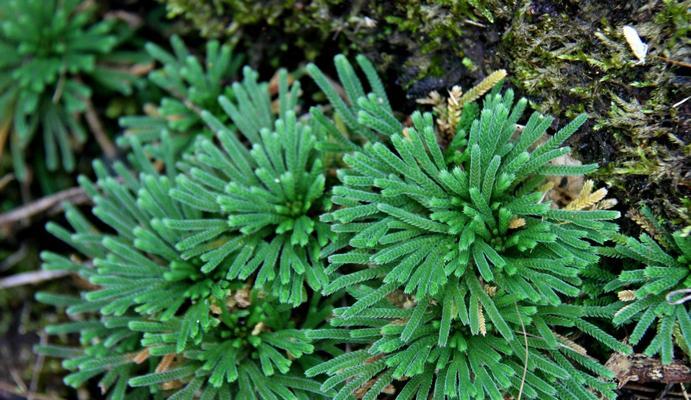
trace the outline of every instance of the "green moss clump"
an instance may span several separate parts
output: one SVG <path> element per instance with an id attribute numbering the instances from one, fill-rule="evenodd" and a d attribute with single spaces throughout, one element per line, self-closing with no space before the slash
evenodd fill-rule
<path id="1" fill-rule="evenodd" d="M 396 2 L 327 0 L 289 1 L 208 0 L 204 1 L 178 0 L 164 0 L 170 17 L 182 17 L 192 22 L 203 36 L 235 41 L 243 40 L 250 49 L 249 55 L 254 61 L 269 54 L 272 66 L 285 66 L 287 61 L 294 62 L 296 49 L 309 60 L 314 60 L 322 54 L 329 56 L 337 52 L 359 52 L 375 55 L 381 70 L 394 69 L 397 81 L 408 89 L 415 81 L 431 76 L 441 77 L 461 65 L 473 67 L 478 60 L 465 54 L 477 42 L 475 33 L 500 19 L 507 19 L 512 14 L 514 1 L 494 0 L 430 0 L 422 2 L 409 0 Z M 253 40 L 261 34 L 262 41 Z"/>
<path id="2" fill-rule="evenodd" d="M 688 104 L 680 103 L 688 94 L 683 87 L 687 79 L 682 75 L 683 62 L 688 59 L 688 2 L 665 1 L 648 2 L 623 2 L 613 7 L 603 7 L 596 1 L 574 2 L 531 2 L 518 11 L 499 47 L 498 58 L 505 62 L 513 81 L 538 109 L 566 118 L 586 111 L 595 123 L 574 141 L 582 159 L 606 164 L 598 176 L 622 192 L 616 194 L 627 204 L 632 205 L 642 200 L 651 200 L 653 208 L 677 224 L 689 224 L 688 207 L 684 205 L 689 194 L 682 182 L 688 177 L 688 129 L 683 116 L 688 113 Z M 643 41 L 649 46 L 645 63 L 639 63 L 623 36 L 622 28 L 625 24 L 634 27 Z"/>

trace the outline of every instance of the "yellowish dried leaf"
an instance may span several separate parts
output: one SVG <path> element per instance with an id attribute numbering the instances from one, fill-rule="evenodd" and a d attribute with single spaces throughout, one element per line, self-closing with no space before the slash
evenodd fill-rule
<path id="1" fill-rule="evenodd" d="M 587 180 L 583 184 L 579 192 L 564 208 L 568 210 L 601 210 L 613 208 L 618 202 L 614 199 L 606 199 L 608 192 L 605 188 L 594 190 L 594 182 L 591 180 Z M 568 194 L 564 193 L 565 197 Z"/>
<path id="2" fill-rule="evenodd" d="M 494 297 L 496 294 L 498 288 L 496 286 L 486 285 L 484 287 L 485 292 L 491 297 Z"/>
<path id="3" fill-rule="evenodd" d="M 461 97 L 462 95 L 462 89 L 458 86 L 454 86 L 448 93 L 447 103 L 446 122 L 447 130 L 446 134 L 451 137 L 455 134 L 457 127 L 461 117 L 462 109 Z"/>
<path id="4" fill-rule="evenodd" d="M 509 223 L 509 229 L 516 229 L 522 227 L 526 225 L 526 222 L 524 218 L 519 218 L 513 218 Z"/>
<path id="5" fill-rule="evenodd" d="M 252 336 L 256 336 L 263 332 L 265 328 L 265 326 L 264 322 L 258 322 L 254 327 L 251 333 Z"/>
<path id="6" fill-rule="evenodd" d="M 246 308 L 250 306 L 251 305 L 250 298 L 250 290 L 247 288 L 242 288 L 235 293 L 234 298 L 239 308 Z"/>
<path id="7" fill-rule="evenodd" d="M 622 290 L 617 293 L 617 296 L 621 302 L 622 301 L 628 302 L 636 300 L 636 296 L 635 291 L 631 290 Z"/>
<path id="8" fill-rule="evenodd" d="M 464 94 L 460 100 L 460 105 L 462 106 L 466 104 L 476 100 L 493 88 L 496 84 L 507 76 L 507 71 L 502 69 L 492 73 L 484 79 L 478 84 L 469 90 Z"/>
<path id="9" fill-rule="evenodd" d="M 164 390 L 173 390 L 181 388 L 183 385 L 182 381 L 176 380 L 175 381 L 171 381 L 163 383 L 160 387 Z"/>
<path id="10" fill-rule="evenodd" d="M 587 180 L 584 184 L 579 193 L 565 208 L 569 210 L 583 210 L 590 209 L 606 197 L 608 191 L 604 188 L 601 188 L 593 192 L 594 184 L 593 180 Z"/>
<path id="11" fill-rule="evenodd" d="M 415 103 L 426 105 L 430 105 L 434 106 L 439 105 L 443 103 L 443 100 L 440 94 L 436 91 L 431 91 L 433 92 L 428 93 L 427 97 L 421 99 L 417 99 Z"/>
<path id="12" fill-rule="evenodd" d="M 132 359 L 133 362 L 137 364 L 141 364 L 142 363 L 148 359 L 150 355 L 148 347 L 136 353 L 135 355 Z"/>
<path id="13" fill-rule="evenodd" d="M 587 350 L 567 337 L 557 334 L 554 335 L 559 339 L 562 344 L 574 351 L 584 356 L 587 356 Z"/>
<path id="14" fill-rule="evenodd" d="M 168 354 L 164 356 L 163 356 L 161 360 L 157 366 L 155 370 L 156 373 L 160 373 L 169 370 L 175 358 L 175 354 Z"/>
<path id="15" fill-rule="evenodd" d="M 486 328 L 486 323 L 484 313 L 481 305 L 478 305 L 478 314 L 479 330 L 482 336 L 486 336 L 487 331 Z"/>
<path id="16" fill-rule="evenodd" d="M 601 201 L 592 208 L 595 210 L 606 210 L 611 209 L 619 203 L 616 199 L 604 199 Z"/>
<path id="17" fill-rule="evenodd" d="M 554 182 L 550 181 L 547 182 L 538 188 L 538 191 L 542 192 L 546 192 L 550 190 L 555 186 Z"/>

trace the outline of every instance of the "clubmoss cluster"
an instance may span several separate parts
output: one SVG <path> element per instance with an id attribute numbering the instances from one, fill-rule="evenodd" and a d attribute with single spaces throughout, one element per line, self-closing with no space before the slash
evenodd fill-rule
<path id="1" fill-rule="evenodd" d="M 130 137 L 136 136 L 137 140 L 144 143 L 158 139 L 162 130 L 170 132 L 176 148 L 183 149 L 189 146 L 195 136 L 204 132 L 210 137 L 210 132 L 203 122 L 200 114 L 204 110 L 221 116 L 221 109 L 217 100 L 218 96 L 223 95 L 233 98 L 230 84 L 237 76 L 242 58 L 234 54 L 232 48 L 227 45 L 221 45 L 216 41 L 207 41 L 205 58 L 201 61 L 187 48 L 181 38 L 174 35 L 170 40 L 172 54 L 153 43 L 148 43 L 145 48 L 149 55 L 161 65 L 149 73 L 149 80 L 165 92 L 158 106 L 148 105 L 145 109 L 146 115 L 121 117 L 120 125 L 126 129 L 125 134 L 119 138 L 120 144 L 126 146 Z"/>
<path id="2" fill-rule="evenodd" d="M 29 153 L 41 151 L 41 157 L 35 157 L 38 163 L 42 158 L 48 171 L 55 171 L 60 167 L 71 172 L 76 165 L 74 149 L 87 142 L 87 131 L 80 118 L 89 107 L 93 85 L 129 95 L 134 75 L 118 69 L 118 65 L 126 58 L 114 52 L 121 40 L 114 30 L 115 20 L 93 22 L 93 10 L 80 7 L 80 1 L 37 0 L 21 1 L 6 0 L 0 3 L 0 47 L 3 53 L 0 71 L 0 157 L 6 145 L 10 149 L 14 174 L 21 182 L 30 178 L 25 158 Z M 42 146 L 31 146 L 38 141 L 42 142 Z"/>
<path id="3" fill-rule="evenodd" d="M 176 187 L 174 164 L 166 162 L 160 171 L 150 149 L 142 148 L 135 139 L 133 143 L 132 172 L 122 164 L 115 164 L 116 176 L 110 176 L 101 162 L 94 165 L 98 179 L 94 183 L 82 177 L 81 184 L 94 203 L 95 222 L 70 206 L 66 214 L 71 231 L 51 223 L 47 230 L 75 248 L 79 255 L 71 258 L 49 252 L 42 255 L 47 270 L 71 270 L 86 279 L 95 288 L 80 297 L 38 292 L 39 301 L 65 308 L 73 321 L 49 326 L 47 332 L 54 335 L 79 334 L 82 349 L 54 345 L 38 346 L 38 352 L 64 358 L 63 366 L 72 372 L 64 378 L 66 384 L 77 387 L 96 376 L 101 392 L 113 399 L 168 396 L 190 400 L 200 393 L 207 399 L 250 398 L 327 398 L 329 392 L 321 392 L 317 382 L 304 378 L 303 371 L 317 363 L 320 359 L 309 355 L 315 351 L 314 341 L 306 336 L 308 329 L 323 326 L 336 298 L 323 299 L 313 295 L 302 310 L 282 304 L 270 294 L 228 276 L 227 268 L 205 271 L 204 253 L 190 254 L 178 245 L 185 237 L 183 231 L 168 227 L 170 218 L 186 218 L 188 222 L 201 220 L 202 212 L 168 196 Z M 164 134 L 158 151 L 170 160 L 174 153 L 169 137 Z M 333 351 L 326 343 L 319 351 Z M 96 228 L 97 223 L 108 229 Z"/>
<path id="4" fill-rule="evenodd" d="M 619 352 L 631 350 L 583 318 L 608 316 L 612 308 L 582 307 L 566 299 L 580 295 L 581 271 L 598 260 L 594 250 L 617 230 L 611 221 L 619 213 L 605 210 L 555 210 L 545 200 L 544 185 L 548 175 L 579 175 L 594 171 L 595 165 L 573 166 L 553 165 L 550 161 L 569 153 L 570 149 L 560 146 L 586 121 L 583 114 L 538 145 L 552 119 L 534 112 L 518 136 L 515 128 L 528 101 L 513 102 L 513 92 L 489 94 L 467 132 L 461 129 L 444 149 L 440 148 L 432 114 L 413 113 L 410 127 L 400 123 L 388 106 L 388 100 L 375 92 L 367 96 L 357 95 L 362 89 L 347 62 L 337 58 L 337 69 L 347 96 L 353 108 L 328 94 L 337 113 L 344 118 L 349 136 L 378 138 L 342 158 L 346 166 L 338 173 L 342 185 L 333 188 L 333 201 L 337 209 L 323 217 L 339 235 L 328 256 L 332 278 L 326 293 L 344 290 L 355 300 L 351 305 L 337 309 L 332 324 L 346 329 L 323 334 L 333 339 L 348 337 L 360 349 L 307 371 L 309 376 L 326 373 L 325 390 L 344 382 L 336 399 L 358 393 L 372 399 L 395 379 L 406 381 L 396 398 L 501 398 L 521 391 L 530 399 L 569 393 L 570 398 L 597 398 L 580 384 L 612 397 L 612 387 L 596 379 L 606 370 L 573 349 L 562 354 L 566 342 L 558 339 L 564 327 L 580 330 Z M 312 66 L 308 69 L 318 83 L 325 84 L 324 76 Z M 391 299 L 409 295 L 408 307 Z M 576 365 L 581 364 L 595 375 L 584 374 Z M 525 350 L 520 343 L 521 331 L 527 341 Z"/>
<path id="5" fill-rule="evenodd" d="M 653 219 L 649 210 L 644 208 L 641 212 L 632 214 L 653 237 L 643 232 L 638 239 L 631 237 L 619 237 L 616 247 L 605 252 L 610 256 L 623 259 L 626 267 L 618 276 L 605 287 L 605 291 L 616 291 L 619 299 L 623 304 L 614 316 L 613 322 L 618 325 L 635 323 L 635 327 L 627 341 L 633 345 L 641 345 L 648 331 L 655 331 L 654 336 L 644 349 L 644 354 L 651 356 L 659 355 L 663 364 L 669 364 L 673 361 L 675 343 L 688 357 L 691 343 L 691 311 L 687 303 L 691 294 L 691 239 L 687 232 L 679 231 L 671 233 Z"/>
<path id="6" fill-rule="evenodd" d="M 300 120 L 295 116 L 300 88 L 297 82 L 289 87 L 287 71 L 280 71 L 278 80 L 277 119 L 275 119 L 267 83 L 258 84 L 256 73 L 246 68 L 243 83 L 232 86 L 239 102 L 235 104 L 225 97 L 220 97 L 219 102 L 251 148 L 246 147 L 236 133 L 225 126 L 211 113 L 204 111 L 201 116 L 208 123 L 222 145 L 221 149 L 210 140 L 198 138 L 194 152 L 185 159 L 185 173 L 177 177 L 178 187 L 170 192 L 174 198 L 200 211 L 208 219 L 192 220 L 170 218 L 165 224 L 187 236 L 176 245 L 188 254 L 200 254 L 205 263 L 202 272 L 209 272 L 222 265 L 230 279 L 254 277 L 254 286 L 267 286 L 267 290 L 283 302 L 298 305 L 308 300 L 305 285 L 318 292 L 324 285 L 326 278 L 320 252 L 331 240 L 332 234 L 328 226 L 319 220 L 319 216 L 330 208 L 330 200 L 326 192 L 326 160 L 318 145 L 325 140 L 325 134 L 316 124 Z"/>
<path id="7" fill-rule="evenodd" d="M 39 346 L 42 353 L 66 358 L 67 383 L 77 388 L 93 377 L 111 398 L 166 397 L 177 399 L 209 398 L 292 399 L 375 399 L 388 394 L 397 399 L 501 399 L 510 396 L 591 400 L 616 397 L 613 375 L 588 352 L 596 346 L 628 355 L 632 349 L 603 328 L 606 318 L 625 323 L 619 303 L 596 305 L 583 300 L 594 285 L 589 272 L 600 262 L 599 254 L 624 250 L 607 246 L 610 239 L 623 240 L 614 221 L 619 215 L 599 203 L 604 195 L 588 191 L 577 203 L 560 208 L 547 196 L 549 176 L 578 176 L 596 171 L 596 164 L 572 166 L 554 162 L 571 151 L 563 145 L 587 119 L 582 114 L 549 137 L 546 133 L 553 119 L 534 111 L 526 120 L 522 115 L 529 102 L 497 86 L 478 104 L 470 101 L 440 122 L 430 113 L 396 113 L 370 60 L 357 56 L 357 68 L 341 55 L 335 58 L 338 86 L 313 64 L 306 69 L 330 103 L 300 115 L 300 85 L 284 70 L 278 72 L 275 86 L 258 80 L 258 74 L 245 67 L 242 80 L 232 85 L 233 98 L 220 95 L 217 108 L 197 113 L 214 135 L 198 135 L 189 149 L 178 151 L 166 129 L 144 145 L 132 134 L 129 164 L 117 163 L 112 175 L 101 162 L 94 165 L 97 181 L 79 180 L 94 204 L 91 218 L 70 207 L 66 214 L 71 230 L 50 223 L 49 231 L 75 248 L 77 255 L 44 254 L 45 268 L 75 270 L 93 286 L 79 298 L 40 292 L 40 301 L 66 308 L 72 321 L 48 327 L 51 334 L 79 333 L 81 347 Z M 640 288 L 643 304 L 652 286 L 663 291 L 679 284 L 668 276 L 664 287 L 655 281 Z M 617 281 L 628 285 L 638 272 L 624 273 Z M 689 317 L 676 307 L 672 314 L 683 324 Z M 681 325 L 679 333 L 688 344 L 688 328 Z M 205 76 L 200 69 L 190 80 Z M 665 353 L 669 342 L 659 339 Z M 447 130 L 452 119 L 457 129 Z"/>

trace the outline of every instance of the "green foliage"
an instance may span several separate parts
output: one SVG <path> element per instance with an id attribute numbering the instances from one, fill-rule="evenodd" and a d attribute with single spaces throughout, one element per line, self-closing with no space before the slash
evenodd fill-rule
<path id="1" fill-rule="evenodd" d="M 658 242 L 644 233 L 637 239 L 630 237 L 622 237 L 611 255 L 625 259 L 625 270 L 605 287 L 606 290 L 619 291 L 619 298 L 626 301 L 614 316 L 613 322 L 618 325 L 635 323 L 635 327 L 627 340 L 633 345 L 639 344 L 649 331 L 655 332 L 644 352 L 648 356 L 660 355 L 663 364 L 670 364 L 674 357 L 674 343 L 687 352 L 691 343 L 691 312 L 685 299 L 691 291 L 691 237 L 678 231 L 671 235 L 663 231 L 658 231 Z"/>
<path id="2" fill-rule="evenodd" d="M 95 223 L 72 207 L 66 212 L 71 231 L 50 223 L 47 229 L 82 255 L 43 254 L 46 269 L 75 270 L 95 287 L 78 298 L 40 293 L 39 300 L 66 309 L 73 320 L 47 328 L 50 334 L 79 333 L 83 349 L 47 345 L 37 350 L 65 358 L 63 365 L 72 372 L 64 381 L 76 387 L 99 375 L 101 388 L 113 398 L 137 397 L 276 399 L 374 399 L 393 388 L 397 399 L 502 399 L 506 397 L 584 399 L 615 398 L 613 375 L 574 340 L 582 335 L 605 348 L 627 354 L 631 349 L 592 322 L 612 316 L 620 304 L 599 306 L 580 301 L 605 242 L 617 233 L 614 211 L 557 209 L 547 198 L 545 184 L 549 176 L 578 175 L 594 171 L 596 165 L 566 166 L 551 162 L 570 152 L 563 144 L 586 120 L 582 114 L 551 136 L 545 135 L 553 119 L 534 112 L 519 131 L 526 102 L 496 88 L 480 104 L 464 104 L 455 135 L 442 142 L 433 114 L 416 112 L 404 119 L 394 112 L 372 63 L 360 55 L 357 69 L 341 54 L 334 59 L 341 93 L 314 64 L 306 68 L 331 104 L 329 111 L 314 106 L 308 115 L 298 117 L 300 84 L 279 70 L 275 93 L 249 67 L 243 70 L 243 80 L 231 86 L 233 98 L 220 94 L 217 110 L 202 110 L 197 114 L 214 135 L 199 135 L 189 149 L 180 153 L 165 125 L 143 145 L 136 134 L 129 137 L 131 169 L 119 162 L 112 177 L 103 163 L 95 162 L 96 183 L 81 177 L 80 183 L 94 203 Z"/>
<path id="3" fill-rule="evenodd" d="M 177 177 L 178 187 L 170 193 L 174 198 L 202 212 L 203 219 L 170 217 L 163 222 L 169 227 L 181 231 L 185 236 L 176 246 L 185 255 L 200 254 L 205 263 L 201 268 L 206 273 L 222 265 L 230 265 L 225 272 L 229 279 L 253 279 L 255 287 L 264 287 L 282 302 L 297 305 L 308 300 L 305 285 L 318 292 L 325 285 L 326 279 L 323 263 L 319 256 L 322 248 L 328 244 L 332 235 L 327 224 L 319 221 L 319 216 L 331 207 L 326 190 L 326 159 L 317 146 L 324 140 L 324 133 L 315 123 L 299 120 L 295 115 L 300 87 L 298 81 L 290 87 L 286 70 L 279 72 L 278 86 L 277 115 L 273 111 L 267 83 L 257 83 L 257 73 L 245 68 L 243 82 L 232 85 L 237 102 L 222 96 L 219 101 L 227 116 L 238 128 L 242 138 L 207 111 L 202 112 L 202 117 L 215 133 L 221 146 L 216 145 L 209 139 L 198 138 L 193 153 L 186 158 L 185 173 Z"/>
<path id="4" fill-rule="evenodd" d="M 600 399 L 588 387 L 610 398 L 614 398 L 613 385 L 601 381 L 599 377 L 611 378 L 613 374 L 590 357 L 582 353 L 569 339 L 555 334 L 552 329 L 561 326 L 588 325 L 582 319 L 582 311 L 572 306 L 549 307 L 519 306 L 512 296 L 498 294 L 491 301 L 496 302 L 499 311 L 517 331 L 514 339 L 508 340 L 491 327 L 485 335 L 478 333 L 478 300 L 472 295 L 466 304 L 466 282 L 448 285 L 445 297 L 437 302 L 419 302 L 411 310 L 386 300 L 355 318 L 343 318 L 345 309 L 336 309 L 336 318 L 330 322 L 343 330 L 322 334 L 318 330 L 310 333 L 316 337 L 339 337 L 338 333 L 349 335 L 352 343 L 367 343 L 365 347 L 334 358 L 306 371 L 307 377 L 325 373 L 330 377 L 322 384 L 322 389 L 331 388 L 342 382 L 346 382 L 335 399 L 345 398 L 355 389 L 362 387 L 363 399 L 375 399 L 386 386 L 395 381 L 403 381 L 397 399 L 422 398 L 442 399 L 447 398 L 473 399 L 480 398 L 503 399 L 506 394 L 516 395 L 521 389 L 525 398 Z M 521 324 L 526 326 L 526 336 L 522 335 Z M 366 290 L 353 295 L 369 295 Z M 473 288 L 483 293 L 478 284 Z"/>
<path id="5" fill-rule="evenodd" d="M 168 196 L 168 192 L 177 188 L 174 165 L 169 162 L 160 173 L 149 153 L 134 139 L 132 143 L 134 172 L 129 172 L 123 163 L 113 166 L 118 176 L 110 176 L 101 162 L 94 163 L 97 181 L 80 178 L 81 185 L 94 202 L 93 215 L 99 219 L 97 224 L 71 206 L 65 214 L 72 228 L 68 230 L 52 223 L 47 226 L 49 231 L 72 246 L 81 255 L 70 258 L 50 252 L 43 253 L 44 268 L 75 271 L 96 287 L 77 298 L 38 293 L 38 300 L 66 309 L 72 321 L 47 327 L 49 334 L 79 333 L 82 349 L 76 349 L 50 345 L 37 348 L 40 353 L 66 358 L 62 365 L 72 372 L 65 379 L 66 384 L 78 387 L 93 377 L 100 376 L 99 387 L 113 399 L 168 395 L 176 399 L 193 399 L 199 391 L 204 399 L 253 398 L 313 399 L 326 397 L 329 392 L 320 392 L 318 383 L 302 377 L 302 371 L 316 363 L 314 341 L 307 337 L 305 329 L 318 327 L 330 313 L 332 298 L 325 301 L 314 295 L 304 310 L 293 310 L 265 292 L 248 288 L 245 283 L 226 278 L 226 270 L 205 271 L 201 254 L 191 256 L 176 248 L 186 232 L 171 228 L 167 222 L 171 218 L 199 222 L 200 211 Z M 164 132 L 159 153 L 171 159 L 174 152 L 169 137 Z"/>
<path id="6" fill-rule="evenodd" d="M 109 20 L 92 23 L 92 12 L 79 6 L 81 2 L 76 0 L 2 0 L 0 4 L 0 45 L 3 55 L 0 68 L 0 157 L 5 146 L 9 142 L 15 175 L 22 181 L 27 180 L 27 167 L 24 158 L 29 151 L 36 135 L 40 133 L 47 170 L 53 171 L 61 167 L 70 172 L 75 168 L 74 148 L 87 141 L 87 133 L 78 116 L 86 110 L 92 93 L 91 85 L 95 85 L 129 95 L 134 76 L 117 68 L 118 64 L 130 59 L 114 51 L 122 39 L 114 33 L 115 21 Z"/>
<path id="7" fill-rule="evenodd" d="M 149 74 L 149 80 L 166 93 L 158 107 L 147 109 L 147 116 L 128 116 L 120 119 L 120 123 L 126 130 L 125 135 L 118 139 L 121 145 L 127 145 L 131 136 L 135 136 L 142 143 L 158 140 L 161 130 L 169 131 L 177 149 L 187 147 L 195 136 L 202 133 L 210 135 L 203 122 L 200 113 L 204 110 L 218 116 L 222 114 L 217 98 L 222 95 L 233 98 L 230 83 L 236 76 L 243 58 L 235 55 L 231 46 L 221 45 L 216 41 L 206 42 L 206 56 L 202 63 L 186 46 L 178 36 L 173 36 L 170 40 L 173 54 L 152 43 L 146 44 L 146 52 L 162 65 Z"/>
<path id="8" fill-rule="evenodd" d="M 557 333 L 564 329 L 584 332 L 608 347 L 625 353 L 631 350 L 585 318 L 611 316 L 612 309 L 568 304 L 581 294 L 581 272 L 598 261 L 595 249 L 618 229 L 610 220 L 619 216 L 616 211 L 577 211 L 553 209 L 541 188 L 549 175 L 580 175 L 595 170 L 596 165 L 572 166 L 553 165 L 550 161 L 569 153 L 569 148 L 560 146 L 586 121 L 583 114 L 550 137 L 542 139 L 554 119 L 533 113 L 519 135 L 515 129 L 527 102 L 523 99 L 514 104 L 512 91 L 487 95 L 477 119 L 459 131 L 445 149 L 440 147 L 432 114 L 413 113 L 408 128 L 398 121 L 374 81 L 372 94 L 366 95 L 350 63 L 338 56 L 335 65 L 349 104 L 340 99 L 314 65 L 307 69 L 324 91 L 349 132 L 341 132 L 349 147 L 353 136 L 371 140 L 342 158 L 347 167 L 337 173 L 342 184 L 333 189 L 334 211 L 321 217 L 340 235 L 327 250 L 331 280 L 325 294 L 346 290 L 355 302 L 338 310 L 332 325 L 347 327 L 351 342 L 362 346 L 356 358 L 344 357 L 344 365 L 334 360 L 308 371 L 309 376 L 324 373 L 330 376 L 321 388 L 330 389 L 345 381 L 336 398 L 344 398 L 359 389 L 367 392 L 365 398 L 374 398 L 393 380 L 408 380 L 397 398 L 501 398 L 522 391 L 527 398 L 541 398 L 560 393 L 564 398 L 597 399 L 596 391 L 609 398 L 615 395 L 610 385 L 598 380 L 597 376 L 611 376 L 589 356 L 566 350 Z M 522 378 L 526 350 L 529 354 L 526 379 Z M 409 301 L 397 302 L 391 298 L 410 296 Z M 521 336 L 528 338 L 527 351 L 521 344 Z M 338 129 L 326 122 L 328 132 Z"/>
<path id="9" fill-rule="evenodd" d="M 432 115 L 416 113 L 412 115 L 413 126 L 400 133 L 402 126 L 385 105 L 379 106 L 376 97 L 361 97 L 355 110 L 345 109 L 337 102 L 334 106 L 349 127 L 361 136 L 370 137 L 376 133 L 388 138 L 390 145 L 380 142 L 365 145 L 362 150 L 343 157 L 349 168 L 340 171 L 339 177 L 343 185 L 335 188 L 333 201 L 341 207 L 323 218 L 335 222 L 334 229 L 341 234 L 340 242 L 349 245 L 349 250 L 330 257 L 333 271 L 345 260 L 360 257 L 383 272 L 385 283 L 392 283 L 418 298 L 439 293 L 451 276 L 458 278 L 465 274 L 469 265 L 486 281 L 513 288 L 515 295 L 537 301 L 545 297 L 553 305 L 561 301 L 547 284 L 561 293 L 573 296 L 578 294 L 578 270 L 597 261 L 590 248 L 590 241 L 603 242 L 616 227 L 606 220 L 618 217 L 618 213 L 610 211 L 572 211 L 552 209 L 539 189 L 546 175 L 575 175 L 594 170 L 595 166 L 552 166 L 549 161 L 568 153 L 569 149 L 559 147 L 586 119 L 580 116 L 542 144 L 529 151 L 531 146 L 543 136 L 553 119 L 534 113 L 518 138 L 513 138 L 516 123 L 525 107 L 525 99 L 512 106 L 513 94 L 510 90 L 504 96 L 493 95 L 486 99 L 480 118 L 474 121 L 468 133 L 459 132 L 444 152 L 437 143 Z M 514 229 L 511 224 L 520 218 L 524 225 Z M 461 161 L 450 166 L 447 158 Z"/>

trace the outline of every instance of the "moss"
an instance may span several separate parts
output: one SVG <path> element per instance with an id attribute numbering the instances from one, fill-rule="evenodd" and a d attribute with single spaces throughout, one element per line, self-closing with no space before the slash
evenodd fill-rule
<path id="1" fill-rule="evenodd" d="M 688 35 L 689 16 L 686 12 L 691 2 L 665 1 L 614 2 L 611 7 L 603 7 L 599 1 L 535 1 L 527 3 L 517 12 L 501 42 L 497 57 L 507 68 L 512 81 L 540 110 L 566 119 L 584 111 L 590 115 L 592 123 L 573 143 L 582 159 L 605 164 L 598 177 L 614 187 L 616 195 L 630 208 L 643 200 L 676 224 L 689 225 L 688 210 L 688 181 L 689 131 L 684 115 L 688 115 L 688 104 L 676 104 L 688 95 L 688 79 L 681 63 L 688 59 Z M 649 48 L 646 63 L 638 64 L 622 33 L 623 25 L 633 25 Z"/>
<path id="2" fill-rule="evenodd" d="M 256 63 L 261 58 L 264 65 L 268 59 L 270 66 L 289 66 L 297 60 L 313 60 L 323 55 L 330 56 L 338 52 L 367 54 L 374 58 L 383 71 L 393 71 L 390 76 L 406 89 L 422 78 L 432 76 L 440 78 L 463 65 L 474 67 L 475 61 L 466 55 L 466 49 L 471 48 L 473 35 L 468 34 L 484 29 L 498 19 L 509 17 L 514 9 L 513 0 L 429 0 L 425 1 L 409 0 L 392 2 L 382 1 L 311 0 L 295 1 L 207 0 L 203 1 L 181 0 L 164 0 L 171 17 L 181 16 L 191 21 L 204 36 L 244 42 L 250 54 L 250 60 Z M 296 50 L 303 54 L 296 58 Z"/>

